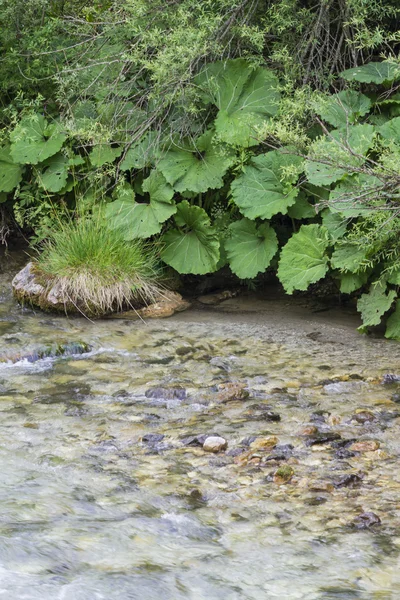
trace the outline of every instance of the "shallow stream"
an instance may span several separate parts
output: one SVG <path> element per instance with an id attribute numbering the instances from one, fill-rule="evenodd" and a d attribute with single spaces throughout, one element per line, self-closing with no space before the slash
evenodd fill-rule
<path id="1" fill-rule="evenodd" d="M 22 257 L 10 255 L 0 277 L 0 523 L 0 597 L 9 600 L 353 600 L 396 600 L 400 598 L 400 428 L 400 384 L 383 377 L 389 373 L 400 375 L 400 344 L 364 337 L 356 332 L 357 318 L 341 310 L 321 313 L 287 300 L 231 299 L 215 309 L 193 309 L 165 320 L 144 322 L 119 320 L 90 321 L 46 315 L 17 307 L 10 294 L 10 280 Z M 40 348 L 79 341 L 93 346 L 89 353 L 30 362 L 22 357 Z M 226 438 L 228 449 L 213 455 L 204 451 L 197 436 L 213 433 Z M 228 399 L 227 382 L 246 384 L 249 398 Z M 372 513 L 381 521 L 374 524 L 359 519 L 361 513 Z"/>

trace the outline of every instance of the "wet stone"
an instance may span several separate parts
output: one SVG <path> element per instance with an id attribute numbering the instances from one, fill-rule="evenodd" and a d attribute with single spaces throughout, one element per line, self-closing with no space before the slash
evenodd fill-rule
<path id="1" fill-rule="evenodd" d="M 279 414 L 272 411 L 267 407 L 259 404 L 256 404 L 249 407 L 249 410 L 245 412 L 242 416 L 249 419 L 249 420 L 264 421 L 278 422 L 281 420 L 281 416 Z"/>
<path id="2" fill-rule="evenodd" d="M 380 446 L 379 442 L 375 440 L 367 440 L 363 441 L 359 441 L 354 443 L 349 446 L 349 451 L 363 453 L 368 452 L 372 452 L 378 449 Z"/>
<path id="3" fill-rule="evenodd" d="M 355 518 L 353 522 L 353 526 L 358 529 L 367 529 L 373 526 L 380 525 L 381 523 L 381 519 L 375 513 L 371 512 L 363 512 Z"/>
<path id="4" fill-rule="evenodd" d="M 280 467 L 275 472 L 273 478 L 274 483 L 281 485 L 289 482 L 292 478 L 294 474 L 294 472 L 293 468 L 288 465 L 287 465 Z"/>
<path id="5" fill-rule="evenodd" d="M 357 486 L 362 482 L 363 478 L 363 474 L 358 474 L 352 473 L 354 474 L 347 474 L 339 478 L 338 480 L 334 481 L 334 486 L 337 488 L 348 487 L 352 488 Z"/>
<path id="6" fill-rule="evenodd" d="M 400 383 L 400 375 L 394 374 L 385 374 L 382 379 L 382 383 L 385 385 L 392 384 L 396 384 Z"/>
<path id="7" fill-rule="evenodd" d="M 306 440 L 306 446 L 321 445 L 328 444 L 336 440 L 338 440 L 342 437 L 338 433 L 332 432 L 320 432 L 312 437 Z"/>
<path id="8" fill-rule="evenodd" d="M 210 433 L 206 434 L 203 434 L 187 436 L 182 438 L 181 441 L 182 445 L 188 447 L 192 446 L 196 447 L 202 447 L 205 441 L 208 437 L 220 437 L 218 433 Z"/>
<path id="9" fill-rule="evenodd" d="M 142 436 L 142 442 L 147 443 L 154 444 L 163 440 L 165 436 L 162 434 L 153 433 L 149 433 Z"/>
<path id="10" fill-rule="evenodd" d="M 400 403 L 400 393 L 395 393 L 391 396 L 391 400 L 396 403 Z"/>
<path id="11" fill-rule="evenodd" d="M 376 420 L 376 416 L 370 411 L 366 410 L 360 410 L 362 411 L 358 411 L 352 416 L 352 420 L 362 424 Z"/>
<path id="12" fill-rule="evenodd" d="M 218 397 L 219 402 L 225 403 L 231 401 L 240 400 L 244 400 L 249 397 L 249 393 L 246 389 L 246 384 L 238 382 L 221 383 L 218 387 L 219 390 Z"/>
<path id="13" fill-rule="evenodd" d="M 226 439 L 216 436 L 211 436 L 206 438 L 203 444 L 203 449 L 207 452 L 217 453 L 226 449 L 228 444 Z"/>
<path id="14" fill-rule="evenodd" d="M 163 387 L 154 387 L 146 390 L 145 395 L 147 398 L 156 399 L 171 400 L 173 399 L 182 400 L 186 399 L 187 395 L 186 390 L 180 387 L 169 388 Z"/>

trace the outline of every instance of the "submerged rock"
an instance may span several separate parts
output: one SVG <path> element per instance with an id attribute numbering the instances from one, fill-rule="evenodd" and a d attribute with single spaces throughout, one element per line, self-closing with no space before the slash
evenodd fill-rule
<path id="1" fill-rule="evenodd" d="M 186 399 L 187 395 L 186 390 L 180 387 L 170 387 L 172 388 L 164 387 L 155 387 L 148 389 L 145 393 L 145 397 L 153 399 L 172 400 L 174 399 L 178 400 L 182 400 Z"/>
<path id="2" fill-rule="evenodd" d="M 281 485 L 289 482 L 292 478 L 294 474 L 294 472 L 293 468 L 288 465 L 284 465 L 284 466 L 278 468 L 275 472 L 273 478 L 274 483 Z"/>
<path id="3" fill-rule="evenodd" d="M 218 400 L 223 403 L 231 401 L 240 400 L 244 400 L 249 397 L 249 393 L 246 389 L 246 384 L 239 382 L 227 382 L 219 385 Z"/>
<path id="4" fill-rule="evenodd" d="M 215 436 L 211 436 L 206 438 L 203 445 L 203 449 L 207 452 L 217 453 L 226 449 L 228 444 L 226 439 L 219 437 Z"/>
<path id="5" fill-rule="evenodd" d="M 352 444 L 348 449 L 352 452 L 358 452 L 363 453 L 368 452 L 372 452 L 378 449 L 379 449 L 380 445 L 378 441 L 374 440 L 367 440 L 363 441 L 359 441 Z"/>
<path id="6" fill-rule="evenodd" d="M 21 361 L 26 361 L 32 363 L 45 358 L 53 358 L 65 356 L 81 355 L 89 352 L 92 350 L 92 346 L 83 342 L 70 342 L 72 343 L 59 344 L 38 348 L 31 351 L 30 353 L 13 355 L 9 356 L 5 355 L 0 357 L 0 362 L 10 362 L 15 363 Z"/>
<path id="7" fill-rule="evenodd" d="M 363 512 L 355 518 L 352 525 L 358 529 L 366 529 L 371 527 L 375 525 L 381 525 L 381 520 L 375 513 L 371 512 Z"/>

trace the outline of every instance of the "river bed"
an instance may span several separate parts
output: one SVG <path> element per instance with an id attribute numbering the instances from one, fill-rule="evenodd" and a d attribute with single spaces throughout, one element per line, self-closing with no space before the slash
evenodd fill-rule
<path id="1" fill-rule="evenodd" d="M 400 597 L 400 497 L 399 450 L 400 384 L 386 376 L 400 374 L 400 344 L 359 335 L 357 316 L 344 308 L 321 312 L 296 300 L 247 295 L 229 300 L 216 308 L 194 308 L 165 320 L 143 321 L 70 319 L 19 308 L 10 295 L 10 279 L 23 259 L 11 253 L 0 277 L 0 385 L 1 516 L 0 521 L 0 598 L 20 600 L 290 600 L 394 600 Z M 83 341 L 92 347 L 89 353 L 31 361 L 21 358 L 38 348 Z M 201 440 L 206 434 L 217 434 L 227 440 L 227 450 L 214 454 L 203 451 Z M 235 388 L 248 390 L 248 398 L 230 393 Z M 375 523 L 359 517 L 365 513 L 378 517 Z"/>

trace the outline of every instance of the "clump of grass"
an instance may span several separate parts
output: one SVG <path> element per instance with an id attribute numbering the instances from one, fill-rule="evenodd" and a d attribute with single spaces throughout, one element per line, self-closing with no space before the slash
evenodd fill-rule
<path id="1" fill-rule="evenodd" d="M 66 307 L 73 307 L 87 315 L 98 316 L 130 307 L 143 306 L 156 300 L 160 295 L 158 262 L 155 249 L 138 240 L 130 242 L 124 240 L 121 230 L 109 228 L 103 220 L 86 217 L 61 223 L 52 231 L 44 244 L 42 252 L 36 260 L 35 269 L 40 278 L 45 281 L 47 290 L 52 289 Z"/>

